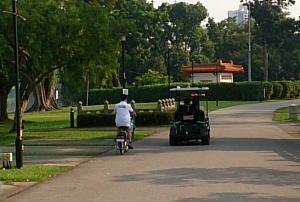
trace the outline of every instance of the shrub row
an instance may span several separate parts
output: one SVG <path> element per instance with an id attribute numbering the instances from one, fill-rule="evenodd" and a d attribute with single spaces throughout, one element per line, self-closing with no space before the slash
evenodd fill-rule
<path id="1" fill-rule="evenodd" d="M 210 88 L 209 95 L 209 100 L 214 100 L 218 98 L 220 100 L 250 100 L 273 99 L 285 99 L 297 97 L 299 95 L 300 87 L 300 81 L 286 81 L 264 82 L 254 81 L 252 82 L 221 83 L 199 83 L 193 85 L 200 87 L 206 86 Z M 152 86 L 133 87 L 129 87 L 129 100 L 133 99 L 137 102 L 155 102 L 159 99 L 168 97 L 168 85 L 150 85 Z M 89 104 L 93 105 L 102 104 L 106 99 L 111 103 L 115 103 L 119 101 L 119 96 L 123 90 L 120 88 L 115 88 L 113 89 L 97 89 L 91 90 L 89 95 L 90 99 Z M 171 84 L 171 88 L 178 86 L 184 87 L 189 86 L 189 83 L 175 83 Z M 81 100 L 85 100 L 83 96 Z"/>
<path id="2" fill-rule="evenodd" d="M 129 100 L 134 100 L 137 102 L 155 102 L 158 100 L 163 98 L 167 98 L 169 93 L 168 90 L 168 85 L 162 84 L 160 85 L 143 86 L 137 87 L 128 87 L 129 91 Z M 90 90 L 89 95 L 89 103 L 90 105 L 94 105 L 103 104 L 107 99 L 110 103 L 114 103 L 118 102 L 120 98 L 120 94 L 122 93 L 122 88 L 114 88 L 112 89 L 96 89 Z M 171 84 L 171 88 L 173 88 L 179 86 L 185 87 L 189 85 L 189 83 L 175 83 Z M 85 100 L 83 95 L 81 99 L 81 100 Z"/>
<path id="3" fill-rule="evenodd" d="M 115 126 L 115 115 L 113 114 L 81 114 L 77 116 L 77 127 L 81 128 L 86 127 L 99 127 L 104 126 L 111 127 Z M 136 118 L 136 125 L 141 126 L 149 126 L 166 125 L 170 124 L 173 118 L 173 114 L 170 112 L 143 112 L 138 114 Z"/>

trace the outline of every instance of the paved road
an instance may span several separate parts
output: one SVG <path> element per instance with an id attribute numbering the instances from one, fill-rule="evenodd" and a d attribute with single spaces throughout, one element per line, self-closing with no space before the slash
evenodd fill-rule
<path id="1" fill-rule="evenodd" d="M 115 201 L 144 202 L 162 201 L 191 202 L 197 201 L 206 202 L 226 202 L 243 201 L 255 202 L 259 201 L 270 202 L 300 202 L 300 140 L 287 134 L 271 122 L 273 110 L 281 106 L 286 106 L 297 101 L 287 101 L 285 102 L 267 103 L 234 107 L 220 110 L 211 114 L 212 132 L 212 141 L 210 146 L 194 145 L 189 145 L 172 147 L 168 146 L 168 136 L 166 131 L 136 143 L 135 149 L 124 156 L 117 155 L 116 151 L 109 152 L 80 165 L 71 171 L 44 183 L 36 185 L 11 198 L 7 201 L 49 201 L 53 202 L 68 201 Z"/>

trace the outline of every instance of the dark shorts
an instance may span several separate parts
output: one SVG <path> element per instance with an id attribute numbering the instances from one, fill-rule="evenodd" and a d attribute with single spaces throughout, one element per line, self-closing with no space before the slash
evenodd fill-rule
<path id="1" fill-rule="evenodd" d="M 122 127 L 118 127 L 118 130 L 124 130 L 128 132 L 130 132 L 130 128 L 125 126 L 120 126 Z"/>

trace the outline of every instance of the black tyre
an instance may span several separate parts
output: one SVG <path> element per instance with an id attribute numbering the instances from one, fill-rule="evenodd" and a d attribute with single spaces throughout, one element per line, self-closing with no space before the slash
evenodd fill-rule
<path id="1" fill-rule="evenodd" d="M 123 143 L 119 142 L 118 145 L 119 150 L 120 154 L 121 155 L 122 155 L 126 152 L 125 151 Z"/>
<path id="2" fill-rule="evenodd" d="M 207 136 L 202 139 L 202 144 L 205 145 L 209 145 L 210 143 L 210 134 L 207 135 Z"/>
<path id="3" fill-rule="evenodd" d="M 176 145 L 176 140 L 175 139 L 171 134 L 169 137 L 169 145 L 173 146 Z"/>

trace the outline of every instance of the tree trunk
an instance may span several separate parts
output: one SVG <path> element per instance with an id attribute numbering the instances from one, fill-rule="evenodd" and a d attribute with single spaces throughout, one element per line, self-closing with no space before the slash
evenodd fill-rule
<path id="1" fill-rule="evenodd" d="M 269 51 L 265 42 L 264 47 L 264 80 L 267 81 L 268 81 L 269 73 L 268 69 L 269 65 Z"/>
<path id="2" fill-rule="evenodd" d="M 118 74 L 119 75 L 118 73 L 114 73 L 113 75 L 112 82 L 113 86 L 116 87 L 120 87 L 121 85 L 119 78 Z"/>
<path id="3" fill-rule="evenodd" d="M 0 92 L 0 121 L 3 121 L 8 120 L 7 105 L 8 93 L 6 91 L 2 90 Z"/>
<path id="4" fill-rule="evenodd" d="M 46 104 L 52 108 L 53 109 L 57 109 L 59 108 L 56 101 L 56 97 L 54 96 L 56 96 L 55 87 L 55 82 L 51 81 L 50 81 L 48 86 L 46 90 L 47 90 L 46 93 L 47 97 L 46 95 Z"/>
<path id="5" fill-rule="evenodd" d="M 45 83 L 47 83 L 44 79 L 43 81 L 41 81 L 39 85 L 35 88 L 33 93 L 34 97 L 34 103 L 31 108 L 26 111 L 49 111 L 54 109 L 58 109 L 58 107 L 55 98 L 55 85 L 53 82 L 49 82 L 48 81 L 48 85 Z"/>
<path id="6" fill-rule="evenodd" d="M 27 82 L 25 83 L 21 83 L 20 88 L 20 120 L 21 128 L 23 125 L 23 114 L 25 111 L 27 107 L 29 101 L 29 97 L 33 89 L 33 87 L 29 84 Z M 11 133 L 16 132 L 17 127 L 16 113 L 15 111 L 14 121 L 12 127 L 9 132 Z"/>

